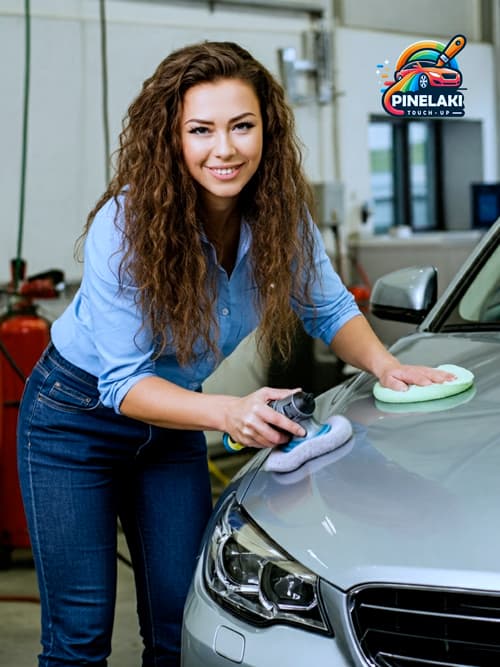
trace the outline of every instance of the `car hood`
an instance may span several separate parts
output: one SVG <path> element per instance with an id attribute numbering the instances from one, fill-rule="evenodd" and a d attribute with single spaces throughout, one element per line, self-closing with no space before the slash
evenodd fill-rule
<path id="1" fill-rule="evenodd" d="M 330 414 L 345 414 L 353 424 L 354 434 L 348 443 L 336 451 L 310 461 L 291 473 L 270 473 L 260 467 L 242 497 L 242 503 L 247 512 L 268 535 L 297 560 L 344 591 L 361 583 L 386 582 L 499 589 L 500 583 L 500 533 L 498 529 L 500 500 L 500 335 L 449 335 L 415 334 L 400 341 L 392 350 L 403 363 L 417 363 L 433 366 L 449 363 L 465 367 L 474 373 L 475 385 L 462 395 L 425 403 L 394 406 L 376 403 L 372 395 L 373 377 L 363 373 L 346 387 L 332 389 L 317 400 L 318 416 L 321 421 Z"/>

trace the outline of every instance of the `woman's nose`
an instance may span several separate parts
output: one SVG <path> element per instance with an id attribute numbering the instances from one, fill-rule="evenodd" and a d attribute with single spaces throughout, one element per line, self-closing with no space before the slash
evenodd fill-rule
<path id="1" fill-rule="evenodd" d="M 235 149 L 233 144 L 231 138 L 230 134 L 226 132 L 217 133 L 215 149 L 215 154 L 218 158 L 225 159 L 230 157 L 235 154 Z"/>

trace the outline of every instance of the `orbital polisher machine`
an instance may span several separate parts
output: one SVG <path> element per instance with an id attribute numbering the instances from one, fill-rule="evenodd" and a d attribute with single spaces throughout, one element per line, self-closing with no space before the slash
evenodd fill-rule
<path id="1" fill-rule="evenodd" d="M 313 416 L 315 409 L 315 400 L 312 393 L 298 392 L 281 399 L 270 401 L 269 405 L 276 411 L 304 427 L 305 435 L 301 437 L 294 437 L 287 443 L 273 449 L 266 461 L 265 469 L 274 472 L 288 472 L 297 468 L 308 460 L 329 452 L 344 444 L 352 435 L 352 426 L 348 419 L 341 415 L 335 415 L 331 417 L 323 424 L 319 423 Z M 233 441 L 229 434 L 225 433 L 223 437 L 223 443 L 226 450 L 230 452 L 240 451 L 245 446 Z"/>

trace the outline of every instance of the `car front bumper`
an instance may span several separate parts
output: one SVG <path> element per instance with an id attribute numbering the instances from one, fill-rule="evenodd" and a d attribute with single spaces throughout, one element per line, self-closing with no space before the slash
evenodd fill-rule
<path id="1" fill-rule="evenodd" d="M 277 624 L 266 627 L 256 627 L 222 609 L 207 593 L 204 586 L 200 559 L 185 608 L 182 644 L 182 667 L 228 667 L 233 664 L 249 667 L 311 667 L 311 663 L 316 667 L 366 667 L 366 663 L 358 653 L 347 615 L 345 594 L 322 581 L 321 595 L 326 611 L 334 629 L 335 636 L 328 636 L 283 624 Z"/>

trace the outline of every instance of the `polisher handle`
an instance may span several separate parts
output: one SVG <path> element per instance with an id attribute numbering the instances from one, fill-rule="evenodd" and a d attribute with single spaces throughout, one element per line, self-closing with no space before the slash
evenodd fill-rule
<path id="1" fill-rule="evenodd" d="M 269 406 L 293 421 L 300 423 L 303 421 L 309 421 L 315 409 L 315 401 L 312 393 L 300 392 L 288 396 L 283 399 L 270 401 Z M 234 453 L 242 450 L 245 446 L 232 440 L 231 436 L 227 433 L 223 434 L 223 444 L 227 452 Z"/>
<path id="2" fill-rule="evenodd" d="M 243 445 L 232 440 L 232 439 L 228 433 L 224 433 L 222 441 L 224 446 L 227 451 L 231 453 L 235 453 L 244 449 L 244 445 Z"/>

